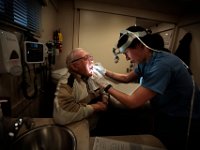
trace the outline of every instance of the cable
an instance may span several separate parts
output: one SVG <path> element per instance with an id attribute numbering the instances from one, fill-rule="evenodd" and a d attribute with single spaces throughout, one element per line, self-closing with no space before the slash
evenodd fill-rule
<path id="1" fill-rule="evenodd" d="M 24 68 L 24 67 L 23 65 L 23 70 L 22 75 L 23 79 L 22 77 L 22 81 L 21 85 L 23 94 L 25 98 L 30 100 L 36 97 L 38 92 L 36 91 L 38 90 L 37 87 L 37 79 L 35 70 L 35 66 L 33 66 L 34 68 L 34 80 L 33 78 L 34 91 L 32 95 L 29 95 L 27 90 L 28 88 L 28 83 L 26 81 L 26 72 Z M 26 67 L 28 68 L 28 71 L 29 69 L 28 64 Z M 30 72 L 29 73 L 30 78 L 31 77 Z"/>
<path id="2" fill-rule="evenodd" d="M 28 91 L 28 86 L 29 86 L 26 80 L 27 80 L 27 74 L 26 76 L 27 72 L 30 78 L 31 81 L 31 71 L 28 64 L 24 61 L 25 57 L 24 59 L 24 41 L 32 41 L 37 42 L 37 38 L 36 40 L 30 32 L 25 32 L 25 34 L 21 37 L 20 44 L 21 52 L 21 56 L 22 72 L 22 80 L 21 84 L 22 92 L 25 98 L 30 100 L 36 97 L 38 92 L 37 83 L 37 79 L 36 75 L 35 66 L 33 66 L 34 72 L 34 77 L 33 82 L 34 90 L 33 94 L 30 95 Z"/>
<path id="3" fill-rule="evenodd" d="M 189 114 L 188 127 L 187 131 L 186 144 L 186 148 L 185 146 L 186 150 L 188 149 L 189 140 L 190 132 L 192 117 L 194 102 L 195 88 L 195 84 L 193 75 L 191 75 L 193 85 L 193 89 L 191 101 L 190 110 Z"/>

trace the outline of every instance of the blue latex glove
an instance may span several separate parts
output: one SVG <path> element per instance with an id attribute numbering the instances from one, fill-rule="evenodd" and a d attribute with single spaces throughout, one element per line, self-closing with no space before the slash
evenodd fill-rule
<path id="1" fill-rule="evenodd" d="M 106 86 L 110 84 L 110 82 L 106 80 L 102 74 L 98 71 L 94 69 L 93 71 L 93 75 L 92 75 L 91 79 L 93 79 L 95 83 L 96 83 L 101 87 L 105 88 Z"/>
<path id="2" fill-rule="evenodd" d="M 106 71 L 106 70 L 102 65 L 101 63 L 95 63 L 93 67 L 93 69 L 97 71 L 103 75 L 105 75 Z"/>

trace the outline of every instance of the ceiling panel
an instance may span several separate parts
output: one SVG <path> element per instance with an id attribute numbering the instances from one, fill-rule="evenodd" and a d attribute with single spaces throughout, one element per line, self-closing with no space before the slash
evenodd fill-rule
<path id="1" fill-rule="evenodd" d="M 143 9 L 147 10 L 152 11 L 169 14 L 180 16 L 192 14 L 196 14 L 196 13 L 200 14 L 200 0 L 79 0 L 82 1 L 88 1 L 102 3 L 115 5 L 120 6 L 128 7 L 138 9 Z"/>

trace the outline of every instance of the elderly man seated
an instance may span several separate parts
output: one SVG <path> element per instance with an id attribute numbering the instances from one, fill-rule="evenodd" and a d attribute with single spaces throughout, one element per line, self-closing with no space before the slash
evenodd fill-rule
<path id="1" fill-rule="evenodd" d="M 87 118 L 90 124 L 90 128 L 94 128 L 97 122 L 98 118 L 98 112 L 105 111 L 107 108 L 107 102 L 108 96 L 100 91 L 90 78 L 92 76 L 93 66 L 93 57 L 86 51 L 80 48 L 71 51 L 68 55 L 66 60 L 67 68 L 69 72 L 59 79 L 55 94 L 54 104 L 53 117 L 56 124 L 65 125 L 82 120 Z"/>

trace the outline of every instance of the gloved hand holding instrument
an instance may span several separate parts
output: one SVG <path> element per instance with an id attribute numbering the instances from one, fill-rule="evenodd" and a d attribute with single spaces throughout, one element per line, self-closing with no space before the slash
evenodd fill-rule
<path id="1" fill-rule="evenodd" d="M 104 71 L 105 73 L 105 68 L 101 67 L 103 66 L 99 67 L 97 64 L 95 67 L 94 65 L 93 72 L 93 76 L 91 77 L 94 81 L 95 82 L 101 87 L 103 88 L 106 93 L 107 93 L 108 89 L 113 86 L 111 84 L 111 83 L 104 78 L 103 74 L 105 74 Z"/>
<path id="2" fill-rule="evenodd" d="M 104 76 L 106 72 L 106 70 L 102 65 L 101 63 L 95 63 L 93 67 L 93 69 L 97 71 L 103 75 Z"/>

